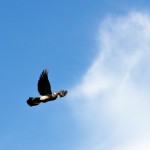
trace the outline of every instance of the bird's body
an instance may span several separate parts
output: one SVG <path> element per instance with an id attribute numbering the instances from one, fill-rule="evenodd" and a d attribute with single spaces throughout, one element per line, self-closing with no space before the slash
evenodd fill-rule
<path id="1" fill-rule="evenodd" d="M 42 74 L 41 74 L 39 79 L 38 82 L 38 92 L 39 92 L 41 96 L 40 97 L 36 97 L 36 98 L 31 97 L 27 100 L 27 104 L 30 106 L 35 106 L 40 104 L 41 102 L 46 103 L 46 102 L 56 100 L 58 96 L 60 97 L 64 97 L 67 93 L 67 91 L 65 90 L 61 90 L 55 93 L 52 93 L 51 88 L 50 81 L 49 83 L 48 76 L 48 72 L 47 70 L 43 70 Z"/>
<path id="2" fill-rule="evenodd" d="M 50 99 L 50 95 L 49 94 L 47 95 L 41 96 L 40 98 L 41 102 L 42 100 L 45 101 Z"/>

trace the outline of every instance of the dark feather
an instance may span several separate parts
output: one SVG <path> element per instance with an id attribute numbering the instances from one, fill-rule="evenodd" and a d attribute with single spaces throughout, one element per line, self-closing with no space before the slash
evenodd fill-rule
<path id="1" fill-rule="evenodd" d="M 39 79 L 38 82 L 38 90 L 40 94 L 41 95 L 52 94 L 51 90 L 51 86 L 50 83 L 48 79 L 48 72 L 45 68 L 45 70 L 43 70 L 42 74 L 41 74 Z"/>
<path id="2" fill-rule="evenodd" d="M 35 106 L 40 104 L 41 103 L 40 98 L 34 98 L 30 97 L 27 101 L 27 104 L 30 106 Z"/>

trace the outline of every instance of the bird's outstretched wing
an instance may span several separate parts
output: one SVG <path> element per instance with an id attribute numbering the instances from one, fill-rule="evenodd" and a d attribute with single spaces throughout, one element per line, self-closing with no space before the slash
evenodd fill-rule
<path id="1" fill-rule="evenodd" d="M 41 95 L 52 94 L 51 90 L 51 86 L 49 81 L 48 78 L 48 72 L 45 68 L 45 70 L 42 71 L 44 72 L 42 72 L 38 81 L 38 90 L 40 94 Z"/>

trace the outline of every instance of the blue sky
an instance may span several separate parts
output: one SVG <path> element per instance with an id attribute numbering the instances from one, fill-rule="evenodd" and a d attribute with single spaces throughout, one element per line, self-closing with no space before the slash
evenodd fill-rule
<path id="1" fill-rule="evenodd" d="M 61 150 L 102 150 L 150 150 L 150 131 L 149 129 L 150 121 L 149 117 L 150 95 L 149 95 L 150 81 L 149 77 L 150 73 L 150 49 L 149 51 L 150 43 L 150 17 L 149 8 L 150 2 L 147 0 L 130 1 L 106 0 L 88 0 L 84 1 L 78 0 L 74 1 L 64 0 L 66 1 L 30 0 L 16 0 L 12 1 L 9 0 L 5 1 L 0 1 L 0 46 L 1 57 L 0 61 L 1 73 L 1 84 L 0 88 L 1 94 L 0 117 L 1 117 L 0 138 L 0 149 L 5 150 L 34 150 L 48 149 Z M 68 96 L 64 98 L 50 103 L 42 104 L 36 107 L 29 107 L 26 103 L 28 97 L 39 95 L 37 89 L 37 82 L 40 74 L 46 67 L 49 71 L 49 77 L 53 91 L 64 89 L 69 90 Z"/>

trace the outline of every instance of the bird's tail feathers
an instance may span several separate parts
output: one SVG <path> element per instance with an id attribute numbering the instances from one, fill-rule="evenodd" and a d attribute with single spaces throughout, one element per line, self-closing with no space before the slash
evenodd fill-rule
<path id="1" fill-rule="evenodd" d="M 39 97 L 36 98 L 30 97 L 29 98 L 27 101 L 27 104 L 30 106 L 35 106 L 40 104 L 41 102 Z"/>

